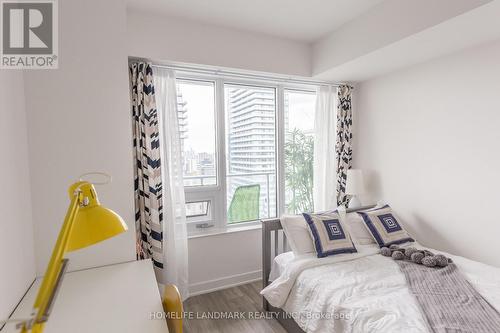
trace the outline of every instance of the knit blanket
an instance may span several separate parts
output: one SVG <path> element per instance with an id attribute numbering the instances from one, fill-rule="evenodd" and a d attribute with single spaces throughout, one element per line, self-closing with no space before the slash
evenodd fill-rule
<path id="1" fill-rule="evenodd" d="M 483 298 L 471 285 L 459 271 L 455 264 L 451 263 L 447 267 L 439 268 L 428 267 L 405 261 L 396 261 L 405 277 L 411 292 L 415 297 L 427 319 L 430 331 L 438 333 L 466 332 L 481 333 L 500 332 L 500 313 Z"/>

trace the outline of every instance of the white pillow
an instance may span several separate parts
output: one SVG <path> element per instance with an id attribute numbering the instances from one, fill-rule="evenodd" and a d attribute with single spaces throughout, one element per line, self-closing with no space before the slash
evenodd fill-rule
<path id="1" fill-rule="evenodd" d="M 376 243 L 367 228 L 361 216 L 355 212 L 345 214 L 344 222 L 349 229 L 349 231 L 354 240 L 355 244 L 364 245 L 374 244 Z"/>
<path id="2" fill-rule="evenodd" d="M 287 237 L 289 243 L 294 255 L 298 255 L 310 253 L 315 253 L 315 249 L 314 247 L 313 240 L 310 234 L 309 227 L 303 216 L 304 215 L 283 215 L 280 220 L 284 231 Z"/>

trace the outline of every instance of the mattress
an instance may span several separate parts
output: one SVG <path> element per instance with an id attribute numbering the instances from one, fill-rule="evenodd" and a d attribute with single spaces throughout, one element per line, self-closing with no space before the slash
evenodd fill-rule
<path id="1" fill-rule="evenodd" d="M 298 258 L 289 253 L 284 253 L 273 263 L 274 275 L 273 282 L 261 292 L 273 306 L 280 307 L 293 317 L 299 326 L 307 333 L 329 332 L 430 332 L 417 302 L 409 291 L 404 275 L 393 260 L 378 254 L 379 248 L 373 244 L 358 248 L 359 253 L 318 259 L 312 255 Z M 487 301 L 498 310 L 500 306 L 500 269 L 461 257 L 445 254 L 451 257 L 464 276 Z"/>

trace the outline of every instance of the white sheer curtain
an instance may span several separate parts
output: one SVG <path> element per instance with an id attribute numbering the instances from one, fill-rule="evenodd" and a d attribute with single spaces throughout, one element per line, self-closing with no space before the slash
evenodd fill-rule
<path id="1" fill-rule="evenodd" d="M 162 275 L 159 279 L 160 283 L 173 283 L 178 287 L 183 301 L 189 296 L 188 283 L 188 255 L 186 221 L 184 186 L 183 182 L 182 155 L 177 112 L 177 97 L 175 79 L 175 72 L 164 68 L 153 67 L 153 72 L 157 109 L 160 121 L 160 133 L 163 186 L 163 216 L 164 267 Z"/>
<path id="2" fill-rule="evenodd" d="M 335 151 L 336 137 L 336 95 L 337 91 L 336 87 L 328 86 L 321 86 L 317 93 L 315 119 L 314 162 L 314 172 L 313 187 L 314 211 L 321 211 L 336 208 L 336 155 Z"/>

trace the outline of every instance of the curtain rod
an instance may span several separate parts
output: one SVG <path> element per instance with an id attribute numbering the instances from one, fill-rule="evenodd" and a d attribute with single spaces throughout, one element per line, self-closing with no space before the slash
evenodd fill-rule
<path id="1" fill-rule="evenodd" d="M 165 68 L 192 73 L 214 75 L 218 75 L 228 77 L 259 80 L 267 80 L 277 82 L 282 82 L 300 84 L 306 85 L 327 86 L 338 87 L 344 84 L 340 83 L 336 83 L 324 81 L 303 79 L 289 76 L 280 76 L 246 73 L 239 72 L 220 69 L 212 69 L 200 67 L 172 64 L 162 64 L 152 63 L 153 67 Z M 140 60 L 144 61 L 144 59 L 132 59 L 135 60 Z M 352 88 L 354 87 L 348 85 Z"/>

